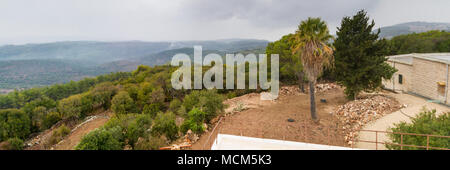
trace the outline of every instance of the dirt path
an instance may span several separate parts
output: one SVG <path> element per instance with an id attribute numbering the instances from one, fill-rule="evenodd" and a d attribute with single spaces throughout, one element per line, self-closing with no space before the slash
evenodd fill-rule
<path id="1" fill-rule="evenodd" d="M 449 112 L 450 108 L 446 106 L 434 103 L 429 102 L 425 99 L 413 95 L 407 94 L 399 94 L 388 92 L 382 92 L 395 98 L 399 102 L 402 104 L 406 104 L 407 107 L 400 110 L 387 115 L 368 124 L 361 129 L 364 130 L 371 130 L 386 131 L 390 128 L 395 124 L 403 121 L 407 122 L 411 122 L 410 117 L 413 117 L 419 113 L 424 106 L 428 109 L 436 109 L 438 115 L 444 112 Z M 375 133 L 367 132 L 361 132 L 358 139 L 368 141 L 375 141 L 376 138 Z M 373 143 L 365 143 L 361 142 L 356 144 L 356 147 L 360 148 L 369 149 L 376 149 L 377 146 Z M 390 141 L 387 135 L 379 132 L 378 137 L 378 141 L 390 142 Z M 378 143 L 378 149 L 386 149 L 384 145 Z"/>
<path id="2" fill-rule="evenodd" d="M 200 137 L 199 141 L 193 144 L 192 149 L 196 150 L 203 149 L 204 144 L 208 150 L 210 143 L 218 132 L 225 134 L 240 135 L 251 137 L 267 138 L 323 144 L 328 144 L 340 146 L 346 146 L 345 142 L 341 133 L 331 130 L 328 135 L 328 128 L 337 126 L 337 120 L 330 113 L 339 105 L 343 105 L 346 101 L 342 88 L 336 88 L 323 92 L 318 92 L 316 95 L 317 111 L 320 118 L 320 123 L 316 124 L 312 122 L 310 116 L 309 95 L 301 93 L 282 95 L 275 101 L 260 101 L 260 94 L 249 94 L 223 102 L 231 106 L 226 111 L 230 112 L 239 105 L 244 105 L 245 110 L 234 113 L 224 117 L 218 129 L 206 145 L 205 144 L 211 132 L 207 132 Z M 320 99 L 326 99 L 326 103 L 320 102 Z M 289 122 L 288 119 L 294 120 L 294 122 Z M 303 126 L 307 123 L 308 127 Z M 327 135 L 331 136 L 329 139 Z"/>
<path id="3" fill-rule="evenodd" d="M 94 116 L 79 125 L 73 129 L 71 133 L 67 136 L 60 142 L 58 144 L 54 145 L 52 149 L 57 150 L 72 150 L 81 140 L 83 136 L 96 129 L 102 126 L 110 119 L 111 114 L 112 113 L 108 112 L 106 113 L 102 113 Z"/>

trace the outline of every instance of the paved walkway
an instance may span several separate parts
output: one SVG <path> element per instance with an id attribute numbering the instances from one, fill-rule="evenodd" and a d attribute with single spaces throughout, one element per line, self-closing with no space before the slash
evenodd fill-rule
<path id="1" fill-rule="evenodd" d="M 450 112 L 450 108 L 446 106 L 439 104 L 429 102 L 423 98 L 408 94 L 402 94 L 388 93 L 386 94 L 393 97 L 402 104 L 406 104 L 408 106 L 398 111 L 387 115 L 369 124 L 362 128 L 364 130 L 371 130 L 386 131 L 390 128 L 395 124 L 403 121 L 407 122 L 411 122 L 410 117 L 415 117 L 422 109 L 424 106 L 428 109 L 436 109 L 438 115 L 444 112 Z M 359 136 L 359 140 L 371 141 L 375 141 L 375 132 L 361 132 Z M 360 142 L 356 144 L 356 148 L 372 149 L 376 149 L 376 145 L 373 143 L 368 143 Z M 378 141 L 389 142 L 390 141 L 387 135 L 379 132 L 378 137 Z M 378 143 L 378 149 L 386 149 L 384 145 Z"/>

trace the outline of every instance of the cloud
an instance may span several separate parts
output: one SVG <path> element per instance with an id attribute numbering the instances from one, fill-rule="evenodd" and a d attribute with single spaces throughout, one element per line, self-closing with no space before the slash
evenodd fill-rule
<path id="1" fill-rule="evenodd" d="M 450 6 L 448 0 L 414 0 L 402 1 L 380 0 L 274 0 L 138 0 L 1 0 L 0 5 L 0 44 L 17 44 L 21 43 L 78 40 L 122 41 L 127 40 L 162 41 L 181 40 L 205 40 L 229 38 L 251 38 L 275 40 L 288 33 L 294 32 L 300 21 L 310 17 L 321 17 L 329 24 L 330 32 L 334 32 L 343 16 L 351 16 L 361 9 L 366 9 L 378 25 L 384 26 L 413 20 L 450 22 L 450 14 L 446 7 Z"/>
<path id="2" fill-rule="evenodd" d="M 342 0 L 338 1 L 334 0 L 309 1 L 289 0 L 249 0 L 245 1 L 239 0 L 229 0 L 225 1 L 213 0 L 193 0 L 184 7 L 187 15 L 192 19 L 198 19 L 202 21 L 213 22 L 219 20 L 225 20 L 236 19 L 245 20 L 254 25 L 260 27 L 271 27 L 276 28 L 290 26 L 297 24 L 303 19 L 305 19 L 310 16 L 313 17 L 320 17 L 326 20 L 333 21 L 341 19 L 344 14 L 351 14 L 360 9 L 369 8 L 375 5 L 377 1 L 369 0 Z"/>

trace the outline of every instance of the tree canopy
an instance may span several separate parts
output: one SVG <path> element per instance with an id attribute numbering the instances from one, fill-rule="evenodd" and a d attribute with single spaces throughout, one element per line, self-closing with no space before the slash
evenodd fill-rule
<path id="1" fill-rule="evenodd" d="M 422 53 L 445 52 L 450 52 L 450 32 L 440 31 L 435 30 L 421 33 L 412 33 L 414 34 L 401 35 L 394 37 L 388 41 L 389 43 L 389 54 L 392 55 L 402 54 L 415 53 Z"/>
<path id="2" fill-rule="evenodd" d="M 337 37 L 334 44 L 336 50 L 335 55 L 335 76 L 337 83 L 345 87 L 345 93 L 349 99 L 355 99 L 361 91 L 365 91 L 370 92 L 375 90 L 382 85 L 382 79 L 390 79 L 393 74 L 396 70 L 390 66 L 385 61 L 388 59 L 384 56 L 387 54 L 387 43 L 385 39 L 378 40 L 379 31 L 375 33 L 371 32 L 375 24 L 373 20 L 370 24 L 365 11 L 361 10 L 354 17 L 344 17 L 337 32 Z"/>

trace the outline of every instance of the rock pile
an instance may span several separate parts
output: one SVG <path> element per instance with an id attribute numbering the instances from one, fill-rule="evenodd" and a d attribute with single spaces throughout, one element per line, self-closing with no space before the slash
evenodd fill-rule
<path id="1" fill-rule="evenodd" d="M 188 130 L 185 136 L 185 141 L 189 143 L 190 144 L 197 142 L 199 140 L 199 136 L 191 131 L 192 130 Z"/>
<path id="2" fill-rule="evenodd" d="M 298 85 L 293 85 L 289 86 L 284 86 L 280 88 L 279 94 L 284 96 L 287 95 L 292 95 L 292 94 L 296 95 L 300 94 L 300 91 Z"/>
<path id="3" fill-rule="evenodd" d="M 318 92 L 324 92 L 329 90 L 334 89 L 338 87 L 338 85 L 334 83 L 324 83 L 322 84 L 316 84 L 315 90 L 316 94 Z"/>
<path id="4" fill-rule="evenodd" d="M 355 100 L 347 103 L 338 107 L 333 113 L 342 124 L 342 127 L 345 134 L 345 139 L 348 144 L 352 144 L 353 139 L 358 135 L 358 131 L 366 124 L 379 118 L 386 114 L 394 112 L 402 107 L 397 101 L 392 98 L 382 95 L 370 95 L 360 99 Z"/>
<path id="5" fill-rule="evenodd" d="M 301 94 L 301 92 L 298 85 L 292 85 L 288 86 L 284 86 L 280 88 L 279 94 L 283 96 L 290 95 L 297 95 Z M 333 83 L 322 83 L 320 84 L 316 84 L 315 90 L 316 94 L 318 92 L 323 92 L 333 89 L 340 87 L 337 84 Z M 305 82 L 305 92 L 308 93 L 309 91 L 309 87 Z"/>

